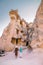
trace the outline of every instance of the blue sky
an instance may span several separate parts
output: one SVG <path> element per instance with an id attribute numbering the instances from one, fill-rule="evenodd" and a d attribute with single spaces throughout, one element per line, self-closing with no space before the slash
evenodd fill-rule
<path id="1" fill-rule="evenodd" d="M 12 9 L 16 10 L 14 9 L 18 9 L 18 12 L 22 19 L 23 17 L 29 24 L 29 22 L 33 22 L 34 18 L 35 18 L 36 12 L 38 8 L 41 1 L 42 0 L 0 0 L 0 36 L 1 36 L 4 29 L 8 24 L 10 22 L 9 13 L 10 10 Z"/>

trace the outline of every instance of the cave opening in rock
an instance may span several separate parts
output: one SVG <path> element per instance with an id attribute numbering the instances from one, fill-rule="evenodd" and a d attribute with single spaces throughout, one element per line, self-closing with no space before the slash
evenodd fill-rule
<path id="1" fill-rule="evenodd" d="M 21 40 L 21 38 L 16 38 L 12 37 L 11 42 L 13 44 L 20 44 Z"/>

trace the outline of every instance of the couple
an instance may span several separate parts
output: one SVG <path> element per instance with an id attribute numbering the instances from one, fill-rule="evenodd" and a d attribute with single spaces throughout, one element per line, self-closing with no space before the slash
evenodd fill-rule
<path id="1" fill-rule="evenodd" d="M 22 58 L 22 54 L 23 48 L 22 50 L 22 45 L 20 45 L 19 49 L 17 44 L 15 47 L 15 52 L 14 50 L 16 59 L 18 56 L 18 52 L 19 50 L 20 58 Z"/>

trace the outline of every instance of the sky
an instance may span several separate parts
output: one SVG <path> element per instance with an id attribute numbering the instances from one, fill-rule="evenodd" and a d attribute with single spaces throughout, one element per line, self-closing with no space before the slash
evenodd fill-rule
<path id="1" fill-rule="evenodd" d="M 8 25 L 10 21 L 9 12 L 11 9 L 15 9 L 14 10 L 18 9 L 18 12 L 21 18 L 24 18 L 24 20 L 27 20 L 25 21 L 29 23 L 34 21 L 37 10 L 40 4 L 41 0 L 0 0 L 0 37 L 2 35 L 4 28 Z"/>

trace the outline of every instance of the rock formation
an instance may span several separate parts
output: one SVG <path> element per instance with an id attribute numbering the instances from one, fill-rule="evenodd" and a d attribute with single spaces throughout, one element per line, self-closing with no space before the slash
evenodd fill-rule
<path id="1" fill-rule="evenodd" d="M 21 44 L 21 43 L 24 44 L 25 42 L 24 41 L 26 38 L 26 30 L 27 32 L 26 26 L 27 24 L 24 19 L 21 19 L 19 15 L 17 10 L 11 10 L 9 13 L 10 17 L 10 21 L 11 20 L 9 24 L 4 30 L 0 40 L 0 49 L 3 49 L 7 51 L 11 51 L 14 47 L 14 45 L 18 43 Z"/>
<path id="2" fill-rule="evenodd" d="M 32 41 L 31 45 L 34 47 L 41 47 L 43 44 L 43 0 L 41 0 L 41 3 L 36 13 L 36 16 L 32 27 L 34 28 L 33 34 L 32 37 Z"/>
<path id="3" fill-rule="evenodd" d="M 4 29 L 3 33 L 0 39 L 0 49 L 3 49 L 7 51 L 10 51 L 14 49 L 15 44 L 20 44 L 25 45 L 26 41 L 30 42 L 32 44 L 30 44 L 33 48 L 36 47 L 34 48 L 40 47 L 38 48 L 43 48 L 43 0 L 41 0 L 41 3 L 36 13 L 36 16 L 34 22 L 29 24 L 23 19 L 21 19 L 18 13 L 18 10 L 11 10 L 9 13 L 10 18 L 10 22 L 8 26 Z"/>

